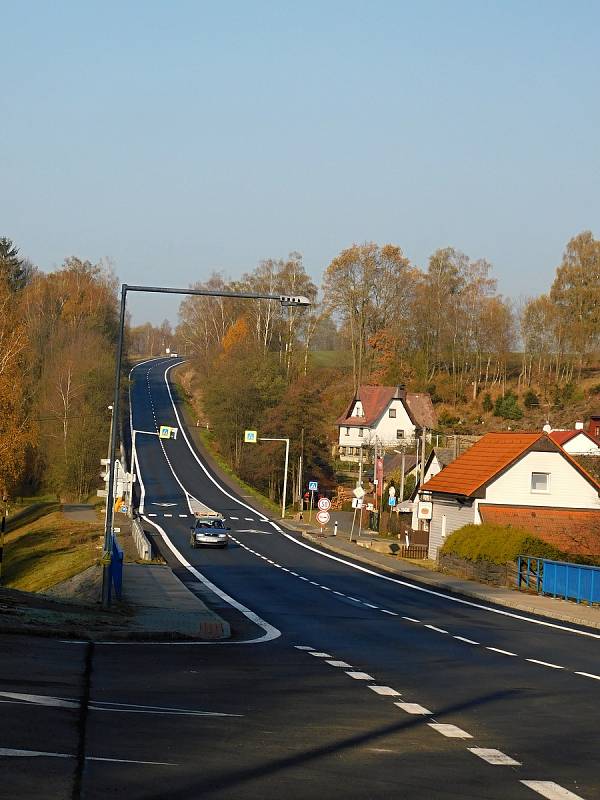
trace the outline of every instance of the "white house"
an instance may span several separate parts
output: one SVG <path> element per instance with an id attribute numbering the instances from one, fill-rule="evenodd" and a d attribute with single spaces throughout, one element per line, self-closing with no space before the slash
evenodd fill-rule
<path id="1" fill-rule="evenodd" d="M 429 525 L 429 558 L 435 558 L 446 537 L 455 530 L 467 524 L 479 524 L 486 521 L 523 528 L 569 552 L 591 555 L 600 555 L 600 484 L 575 461 L 563 448 L 544 433 L 510 433 L 488 433 L 463 454 L 424 484 L 419 492 L 419 502 L 422 507 L 421 517 L 430 515 Z"/>
<path id="2" fill-rule="evenodd" d="M 551 439 L 562 447 L 567 452 L 572 455 L 600 456 L 600 446 L 594 437 L 580 427 L 573 430 L 553 430 L 549 435 Z"/>
<path id="3" fill-rule="evenodd" d="M 344 415 L 337 420 L 339 433 L 338 444 L 338 452 L 340 459 L 348 461 L 359 461 L 361 448 L 373 446 L 376 442 L 383 448 L 390 448 L 413 442 L 416 435 L 424 428 L 436 427 L 437 421 L 429 393 L 407 393 L 402 386 L 376 386 L 366 385 L 361 386 L 349 405 Z"/>

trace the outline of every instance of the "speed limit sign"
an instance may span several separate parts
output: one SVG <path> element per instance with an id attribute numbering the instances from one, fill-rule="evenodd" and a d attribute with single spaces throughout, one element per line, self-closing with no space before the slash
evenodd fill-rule
<path id="1" fill-rule="evenodd" d="M 323 511 L 328 511 L 331 507 L 331 503 L 329 499 L 325 497 L 323 497 L 319 499 L 318 504 L 318 508 Z"/>

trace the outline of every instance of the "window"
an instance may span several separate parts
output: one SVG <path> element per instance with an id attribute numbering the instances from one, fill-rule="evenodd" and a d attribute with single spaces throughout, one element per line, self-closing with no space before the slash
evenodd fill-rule
<path id="1" fill-rule="evenodd" d="M 354 449 L 354 453 L 356 456 L 360 455 L 360 447 L 355 447 Z"/>
<path id="2" fill-rule="evenodd" d="M 600 426 L 596 426 L 595 431 L 595 435 L 596 437 L 600 437 Z"/>
<path id="3" fill-rule="evenodd" d="M 531 493 L 549 493 L 550 489 L 550 474 L 548 473 L 533 472 L 531 476 Z"/>
<path id="4" fill-rule="evenodd" d="M 360 437 L 364 437 L 363 436 L 364 429 L 361 427 L 360 426 L 358 436 Z"/>
<path id="5" fill-rule="evenodd" d="M 396 409 L 394 408 L 390 408 L 389 411 L 389 418 L 396 418 Z"/>
<path id="6" fill-rule="evenodd" d="M 349 436 L 350 432 L 350 428 L 348 427 L 346 427 L 345 431 L 345 435 L 348 436 Z"/>
<path id="7" fill-rule="evenodd" d="M 397 439 L 403 439 L 404 437 L 404 430 L 398 429 L 396 433 Z"/>

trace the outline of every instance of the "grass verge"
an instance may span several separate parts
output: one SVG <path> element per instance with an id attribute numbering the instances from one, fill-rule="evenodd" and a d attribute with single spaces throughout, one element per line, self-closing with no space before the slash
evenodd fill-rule
<path id="1" fill-rule="evenodd" d="M 2 581 L 3 586 L 30 592 L 40 592 L 62 581 L 72 577 L 97 562 L 100 552 L 97 546 L 102 542 L 102 524 L 68 521 L 60 511 L 54 511 L 33 521 L 29 521 L 8 532 L 5 539 L 4 558 Z"/>

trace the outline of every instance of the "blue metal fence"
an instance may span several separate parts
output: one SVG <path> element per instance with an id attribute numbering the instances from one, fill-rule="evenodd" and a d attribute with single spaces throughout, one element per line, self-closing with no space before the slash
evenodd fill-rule
<path id="1" fill-rule="evenodd" d="M 116 535 L 113 532 L 112 542 L 112 546 L 110 566 L 109 600 L 113 585 L 117 599 L 121 599 L 122 589 L 123 557 L 123 549 L 119 546 Z"/>
<path id="2" fill-rule="evenodd" d="M 583 565 L 524 556 L 518 556 L 518 587 L 534 589 L 540 593 L 566 599 L 574 600 L 578 603 L 584 601 L 590 604 L 600 603 L 600 567 Z"/>

